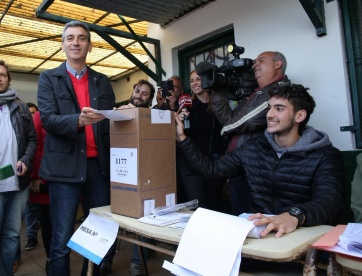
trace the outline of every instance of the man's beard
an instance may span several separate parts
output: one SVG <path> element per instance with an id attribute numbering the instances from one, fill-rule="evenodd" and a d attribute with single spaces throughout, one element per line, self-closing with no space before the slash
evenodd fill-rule
<path id="1" fill-rule="evenodd" d="M 295 122 L 293 118 L 292 118 L 289 123 L 290 124 L 285 127 L 285 128 L 278 130 L 270 132 L 268 133 L 273 134 L 277 136 L 284 136 L 290 133 L 290 132 L 293 128 L 295 126 Z"/>
<path id="2" fill-rule="evenodd" d="M 148 104 L 149 104 L 147 101 L 147 103 L 143 101 L 139 98 L 137 98 L 138 102 L 139 103 L 135 103 L 135 101 L 136 97 L 132 97 L 130 101 L 130 103 L 137 107 L 143 107 L 147 108 L 149 107 Z"/>

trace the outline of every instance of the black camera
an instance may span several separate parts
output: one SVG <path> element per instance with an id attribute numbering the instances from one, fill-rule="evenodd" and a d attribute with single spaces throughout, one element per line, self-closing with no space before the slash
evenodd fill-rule
<path id="1" fill-rule="evenodd" d="M 165 98 L 172 95 L 170 93 L 169 91 L 174 89 L 173 82 L 172 80 L 168 80 L 166 81 L 161 81 L 161 83 L 160 87 L 162 90 L 162 97 Z"/>
<path id="2" fill-rule="evenodd" d="M 196 67 L 196 72 L 201 78 L 201 87 L 207 89 L 227 88 L 227 97 L 231 100 L 239 101 L 244 97 L 248 97 L 257 86 L 257 84 L 252 67 L 254 63 L 252 59 L 246 58 L 240 58 L 240 54 L 244 54 L 244 48 L 231 43 L 228 47 L 228 52 L 234 55 L 234 59 L 227 62 L 226 64 L 219 67 L 208 62 L 200 62 Z"/>

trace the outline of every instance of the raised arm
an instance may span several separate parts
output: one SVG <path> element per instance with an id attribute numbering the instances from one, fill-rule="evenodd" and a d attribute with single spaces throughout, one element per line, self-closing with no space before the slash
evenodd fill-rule
<path id="1" fill-rule="evenodd" d="M 223 156 L 217 160 L 210 160 L 200 152 L 190 138 L 185 135 L 183 131 L 183 125 L 180 117 L 176 114 L 177 140 L 177 146 L 180 151 L 183 155 L 187 162 L 188 162 L 195 172 L 199 173 L 199 175 L 211 180 L 218 179 L 224 179 L 233 177 L 239 175 L 242 171 L 241 152 L 241 148 L 235 150 L 231 153 Z"/>
<path id="2" fill-rule="evenodd" d="M 257 91 L 250 96 L 249 99 L 243 99 L 234 110 L 231 109 L 225 92 L 214 92 L 212 95 L 212 104 L 215 115 L 223 127 L 222 134 L 226 133 L 230 135 L 235 134 L 252 133 L 250 132 L 260 131 L 266 128 L 266 124 L 267 102 L 269 98 L 267 91 Z"/>

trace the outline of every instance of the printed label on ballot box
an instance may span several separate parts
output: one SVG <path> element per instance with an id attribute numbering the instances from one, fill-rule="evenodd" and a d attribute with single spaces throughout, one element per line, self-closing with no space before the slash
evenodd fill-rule
<path id="1" fill-rule="evenodd" d="M 73 235 L 69 242 L 68 242 L 67 246 L 85 257 L 94 263 L 98 265 L 102 260 L 115 240 L 118 232 L 119 227 L 118 223 L 107 218 L 90 213 L 86 220 L 83 222 Z"/>
<path id="2" fill-rule="evenodd" d="M 137 185 L 138 181 L 137 174 L 138 170 L 137 161 L 138 156 L 137 153 L 137 148 L 111 148 L 110 152 L 111 174 L 111 181 L 114 182 L 129 184 L 133 185 Z"/>

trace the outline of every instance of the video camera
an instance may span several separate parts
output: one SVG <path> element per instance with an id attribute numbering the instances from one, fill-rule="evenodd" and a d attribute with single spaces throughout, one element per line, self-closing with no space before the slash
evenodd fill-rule
<path id="1" fill-rule="evenodd" d="M 201 78 L 201 85 L 203 89 L 227 88 L 227 96 L 230 100 L 239 101 L 244 97 L 248 97 L 257 86 L 257 84 L 252 67 L 254 63 L 252 59 L 246 58 L 240 58 L 240 54 L 244 54 L 244 48 L 231 43 L 227 48 L 229 53 L 233 54 L 235 59 L 227 62 L 228 63 L 217 68 L 217 66 L 205 61 L 199 63 L 196 67 L 196 72 Z"/>

